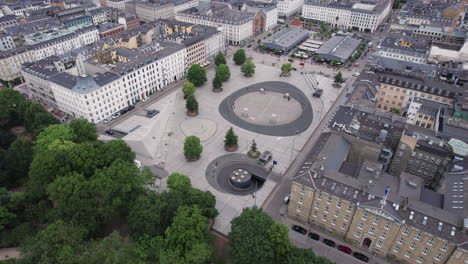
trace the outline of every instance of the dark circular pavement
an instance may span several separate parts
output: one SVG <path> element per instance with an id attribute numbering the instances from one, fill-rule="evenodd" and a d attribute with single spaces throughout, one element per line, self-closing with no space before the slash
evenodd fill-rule
<path id="1" fill-rule="evenodd" d="M 270 172 L 265 169 L 264 166 L 257 164 L 256 160 L 248 158 L 245 154 L 231 153 L 218 157 L 209 164 L 206 170 L 206 178 L 209 184 L 219 191 L 237 195 L 246 195 L 254 193 L 257 190 L 261 188 L 264 182 L 253 177 L 252 179 L 252 183 L 247 189 L 240 189 L 235 187 L 230 183 L 229 178 L 234 170 L 241 168 L 246 170 L 255 175 L 265 179 L 269 176 Z"/>
<path id="2" fill-rule="evenodd" d="M 296 87 L 288 83 L 275 81 L 257 83 L 246 87 L 236 91 L 224 99 L 219 106 L 219 112 L 226 120 L 235 125 L 244 129 L 257 133 L 270 136 L 292 136 L 303 132 L 308 129 L 312 122 L 313 114 L 311 103 L 305 94 Z M 302 113 L 299 118 L 291 122 L 285 124 L 272 126 L 257 125 L 246 121 L 237 116 L 233 109 L 234 103 L 240 96 L 254 92 L 259 92 L 262 88 L 267 92 L 287 93 L 301 105 L 302 109 Z"/>

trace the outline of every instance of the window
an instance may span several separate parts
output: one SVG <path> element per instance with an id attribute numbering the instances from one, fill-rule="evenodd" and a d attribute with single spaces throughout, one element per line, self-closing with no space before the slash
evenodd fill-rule
<path id="1" fill-rule="evenodd" d="M 386 232 L 382 232 L 380 237 L 384 239 L 387 237 L 387 233 Z"/>
<path id="2" fill-rule="evenodd" d="M 368 233 L 373 234 L 375 233 L 375 227 L 371 227 L 368 232 Z"/>
<path id="3" fill-rule="evenodd" d="M 347 212 L 351 212 L 352 210 L 352 205 L 348 205 L 347 210 Z"/>
<path id="4" fill-rule="evenodd" d="M 410 249 L 411 249 L 413 250 L 417 248 L 416 242 L 415 244 L 414 242 L 410 245 Z"/>
<path id="5" fill-rule="evenodd" d="M 404 235 L 408 235 L 409 231 L 407 228 L 405 228 L 402 233 Z"/>
<path id="6" fill-rule="evenodd" d="M 320 204 L 318 203 L 315 204 L 315 209 L 320 209 Z"/>
<path id="7" fill-rule="evenodd" d="M 349 221 L 350 216 L 349 215 L 345 215 L 344 220 L 345 221 Z"/>
<path id="8" fill-rule="evenodd" d="M 303 197 L 300 197 L 298 201 L 299 204 L 303 204 Z"/>
<path id="9" fill-rule="evenodd" d="M 428 248 L 423 248 L 425 249 L 421 252 L 425 255 L 428 255 L 430 251 L 430 249 Z"/>
<path id="10" fill-rule="evenodd" d="M 411 251 L 407 251 L 404 256 L 407 258 L 410 258 L 412 254 Z"/>
<path id="11" fill-rule="evenodd" d="M 332 202 L 332 198 L 330 197 L 328 197 L 326 202 L 329 204 Z"/>
<path id="12" fill-rule="evenodd" d="M 345 230 L 346 228 L 346 224 L 344 222 L 341 227 L 341 229 Z"/>
<path id="13" fill-rule="evenodd" d="M 378 247 L 382 247 L 384 243 L 384 242 L 379 240 L 376 244 L 377 246 Z"/>
<path id="14" fill-rule="evenodd" d="M 324 212 L 327 213 L 329 212 L 329 208 L 327 205 L 324 209 Z"/>
<path id="15" fill-rule="evenodd" d="M 360 237 L 362 233 L 360 231 L 356 231 L 354 235 L 354 236 L 359 238 Z"/>
<path id="16" fill-rule="evenodd" d="M 301 207 L 299 204 L 296 209 L 297 212 L 301 212 Z"/>
<path id="17" fill-rule="evenodd" d="M 394 253 L 395 252 L 398 253 L 401 249 L 401 247 L 397 245 L 393 248 Z"/>
<path id="18" fill-rule="evenodd" d="M 357 227 L 359 229 L 363 229 L 364 225 L 363 223 L 359 223 Z"/>
<path id="19" fill-rule="evenodd" d="M 438 261 L 440 261 L 442 259 L 443 255 L 444 254 L 438 253 L 435 257 L 434 259 Z"/>
<path id="20" fill-rule="evenodd" d="M 327 215 L 323 215 L 322 220 L 322 221 L 326 221 L 327 219 Z"/>
<path id="21" fill-rule="evenodd" d="M 448 244 L 445 244 L 439 249 L 446 252 L 448 249 Z"/>
<path id="22" fill-rule="evenodd" d="M 319 193 L 317 197 L 317 200 L 321 200 L 322 198 L 322 193 Z"/>
<path id="23" fill-rule="evenodd" d="M 342 204 L 342 201 L 338 201 L 336 205 L 337 208 L 341 208 Z"/>
<path id="24" fill-rule="evenodd" d="M 423 257 L 419 257 L 416 261 L 419 263 L 423 263 L 424 262 L 424 258 Z"/>
<path id="25" fill-rule="evenodd" d="M 384 228 L 388 230 L 389 228 L 390 230 L 391 225 L 388 221 L 386 224 L 385 222 Z"/>
<path id="26" fill-rule="evenodd" d="M 332 225 L 336 225 L 336 219 L 333 219 L 331 223 Z"/>
<path id="27" fill-rule="evenodd" d="M 403 244 L 404 242 L 404 238 L 402 237 L 400 237 L 397 241 L 398 244 Z"/>
<path id="28" fill-rule="evenodd" d="M 414 239 L 419 241 L 421 238 L 421 233 L 418 233 L 414 238 Z"/>
<path id="29" fill-rule="evenodd" d="M 375 225 L 379 225 L 377 224 L 381 221 L 380 220 L 378 217 L 374 219 L 373 224 Z"/>
<path id="30" fill-rule="evenodd" d="M 368 218 L 368 214 L 366 213 L 364 213 L 361 218 L 362 220 L 366 220 Z"/>
<path id="31" fill-rule="evenodd" d="M 334 217 L 338 217 L 339 215 L 339 211 L 335 211 L 334 216 Z"/>

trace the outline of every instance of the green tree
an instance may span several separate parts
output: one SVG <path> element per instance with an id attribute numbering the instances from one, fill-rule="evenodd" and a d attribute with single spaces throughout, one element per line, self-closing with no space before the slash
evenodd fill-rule
<path id="1" fill-rule="evenodd" d="M 317 56 L 316 58 L 316 62 L 317 61 L 321 62 L 323 59 L 321 56 Z"/>
<path id="2" fill-rule="evenodd" d="M 97 264 L 106 263 L 118 264 L 137 263 L 142 263 L 136 251 L 135 252 L 136 245 L 130 238 L 122 237 L 118 231 L 113 231 L 110 235 L 99 241 L 93 242 L 89 245 L 81 257 L 81 263 Z"/>
<path id="3" fill-rule="evenodd" d="M 12 143 L 10 147 L 7 155 L 5 159 L 5 166 L 6 174 L 8 178 L 5 186 L 16 187 L 20 180 L 21 180 L 28 176 L 29 168 L 32 161 L 33 154 L 32 149 L 32 145 L 31 141 L 27 140 L 17 139 Z"/>
<path id="4" fill-rule="evenodd" d="M 239 49 L 234 53 L 233 57 L 233 61 L 234 61 L 236 65 L 241 65 L 245 62 L 246 58 L 245 50 L 243 49 Z"/>
<path id="5" fill-rule="evenodd" d="M 188 81 L 192 83 L 196 86 L 200 86 L 206 82 L 207 81 L 206 72 L 204 68 L 198 64 L 192 64 L 188 70 L 187 75 L 187 77 Z"/>
<path id="6" fill-rule="evenodd" d="M 195 88 L 194 84 L 193 84 L 190 82 L 184 82 L 182 90 L 184 95 L 185 100 L 188 96 L 189 96 L 193 95 L 195 92 Z"/>
<path id="7" fill-rule="evenodd" d="M 280 54 L 281 53 L 281 49 L 277 48 L 274 49 L 275 54 Z"/>
<path id="8" fill-rule="evenodd" d="M 394 0 L 393 5 L 393 9 L 398 9 L 400 5 L 400 0 Z"/>
<path id="9" fill-rule="evenodd" d="M 170 191 L 159 194 L 152 192 L 140 196 L 135 201 L 129 212 L 128 221 L 132 236 L 136 238 L 147 235 L 154 237 L 163 235 L 167 227 L 171 224 L 178 207 L 184 204 L 184 197 L 177 192 Z"/>
<path id="10" fill-rule="evenodd" d="M 77 258 L 81 253 L 83 248 L 86 231 L 81 227 L 66 223 L 62 221 L 56 221 L 40 231 L 31 239 L 25 241 L 25 243 L 21 248 L 22 256 L 21 263 L 78 263 Z"/>
<path id="11" fill-rule="evenodd" d="M 186 102 L 186 109 L 188 113 L 197 113 L 198 111 L 198 103 L 194 95 L 191 95 L 187 97 Z"/>
<path id="12" fill-rule="evenodd" d="M 227 132 L 225 136 L 225 141 L 224 139 L 225 147 L 237 147 L 238 141 L 238 137 L 234 132 L 232 127 L 230 127 Z"/>
<path id="13" fill-rule="evenodd" d="M 331 63 L 333 66 L 339 65 L 337 64 L 339 63 L 338 59 L 333 59 Z"/>
<path id="14" fill-rule="evenodd" d="M 291 72 L 292 68 L 292 67 L 291 63 L 284 63 L 281 68 L 281 69 L 283 73 L 284 75 L 284 73 L 288 73 Z"/>
<path id="15" fill-rule="evenodd" d="M 191 188 L 191 183 L 190 178 L 186 175 L 178 173 L 172 173 L 168 178 L 167 182 L 167 186 L 172 190 L 175 190 L 183 192 L 188 192 Z"/>
<path id="16" fill-rule="evenodd" d="M 230 77 L 230 72 L 229 67 L 225 64 L 221 64 L 217 66 L 216 71 L 216 77 L 218 77 L 222 82 L 227 81 Z"/>
<path id="17" fill-rule="evenodd" d="M 9 196 L 7 190 L 4 188 L 0 188 L 0 231 L 10 224 L 15 218 L 16 216 L 15 214 L 11 212 L 7 205 L 9 202 Z"/>
<path id="18" fill-rule="evenodd" d="M 400 110 L 396 108 L 392 108 L 391 107 L 390 112 L 396 114 L 400 114 Z"/>
<path id="19" fill-rule="evenodd" d="M 340 71 L 335 75 L 334 80 L 334 82 L 338 84 L 340 84 L 344 82 L 344 81 L 341 71 Z"/>
<path id="20" fill-rule="evenodd" d="M 108 166 L 113 162 L 116 160 L 120 159 L 124 161 L 132 163 L 135 158 L 135 154 L 128 145 L 125 141 L 118 139 L 120 140 L 112 140 L 104 144 L 101 148 L 102 154 L 101 159 L 103 159 L 103 166 Z"/>
<path id="21" fill-rule="evenodd" d="M 196 206 L 202 210 L 202 214 L 206 217 L 208 218 L 212 218 L 218 215 L 218 211 L 215 207 L 216 203 L 216 199 L 215 196 L 211 193 L 212 192 L 199 190 L 200 189 L 191 188 L 188 193 L 184 196 L 184 204 L 187 205 L 192 206 Z"/>
<path id="22" fill-rule="evenodd" d="M 18 109 L 20 108 L 20 104 L 25 103 L 29 103 L 19 92 L 14 90 L 10 88 L 0 89 L 0 119 L 9 122 L 15 120 L 22 121 L 22 112 L 20 115 Z"/>
<path id="23" fill-rule="evenodd" d="M 312 249 L 306 248 L 302 248 L 292 247 L 290 252 L 287 258 L 286 264 L 308 264 L 312 263 L 316 264 L 320 264 L 321 263 L 315 261 L 316 257 Z"/>
<path id="24" fill-rule="evenodd" d="M 269 237 L 269 241 L 272 245 L 273 250 L 275 257 L 275 263 L 280 263 L 287 258 L 293 246 L 289 240 L 288 233 L 289 231 L 287 226 L 282 223 L 276 222 L 266 231 Z"/>
<path id="25" fill-rule="evenodd" d="M 198 137 L 194 136 L 189 136 L 185 138 L 184 147 L 184 154 L 187 160 L 190 161 L 198 160 L 200 157 L 203 148 Z"/>
<path id="26" fill-rule="evenodd" d="M 96 126 L 92 123 L 83 118 L 81 118 L 70 121 L 69 126 L 72 130 L 75 136 L 74 142 L 79 143 L 85 142 L 88 141 L 96 141 L 98 136 L 97 135 Z"/>
<path id="27" fill-rule="evenodd" d="M 65 125 L 51 125 L 43 130 L 37 137 L 34 143 L 34 152 L 36 156 L 44 152 L 46 149 L 50 148 L 53 143 L 60 145 L 67 144 L 65 143 L 74 141 L 76 136 L 71 128 Z"/>
<path id="28" fill-rule="evenodd" d="M 31 125 L 31 132 L 32 132 L 34 136 L 36 136 L 45 128 L 51 125 L 60 124 L 60 121 L 53 115 L 48 112 L 39 112 L 34 115 L 34 119 Z"/>
<path id="29" fill-rule="evenodd" d="M 177 258 L 183 262 L 175 262 L 171 261 L 170 263 L 189 263 L 198 264 L 211 263 L 213 259 L 213 251 L 210 245 L 210 235 L 208 225 L 208 219 L 202 215 L 201 210 L 197 207 L 183 206 L 179 207 L 171 225 L 165 232 L 164 246 L 165 248 L 161 255 L 161 262 L 164 263 L 175 256 Z"/>
<path id="30" fill-rule="evenodd" d="M 34 121 L 35 117 L 36 114 L 46 112 L 46 111 L 42 105 L 38 103 L 34 102 L 33 102 L 28 105 L 23 114 L 22 120 L 24 120 L 25 127 L 26 127 L 28 131 L 32 131 L 32 125 Z"/>
<path id="31" fill-rule="evenodd" d="M 212 82 L 213 87 L 213 91 L 221 91 L 222 89 L 222 82 L 218 75 L 217 74 L 213 80 L 213 84 Z"/>
<path id="32" fill-rule="evenodd" d="M 256 140 L 252 140 L 252 143 L 250 147 L 250 152 L 255 153 L 258 151 L 256 142 L 254 141 Z"/>
<path id="33" fill-rule="evenodd" d="M 222 64 L 227 64 L 226 58 L 225 58 L 224 54 L 220 51 L 219 51 L 216 56 L 215 59 L 215 65 L 218 66 Z"/>
<path id="34" fill-rule="evenodd" d="M 246 60 L 243 65 L 242 63 L 241 70 L 241 72 L 244 73 L 244 76 L 248 77 L 252 76 L 255 72 L 255 68 L 256 68 L 255 64 L 249 59 L 246 59 Z"/>
<path id="35" fill-rule="evenodd" d="M 269 230 L 274 223 L 270 216 L 269 216 L 260 209 L 254 208 L 244 208 L 240 216 L 236 217 L 231 222 L 231 231 L 229 235 L 232 259 L 234 264 L 268 263 L 274 263 L 275 254 L 272 244 L 269 240 L 270 236 L 266 230 Z"/>
<path id="36" fill-rule="evenodd" d="M 0 130 L 0 148 L 7 150 L 9 148 L 13 141 L 15 141 L 16 137 L 8 132 L 1 129 Z"/>
<path id="37" fill-rule="evenodd" d="M 258 39 L 257 42 L 259 45 L 261 43 L 261 39 Z"/>

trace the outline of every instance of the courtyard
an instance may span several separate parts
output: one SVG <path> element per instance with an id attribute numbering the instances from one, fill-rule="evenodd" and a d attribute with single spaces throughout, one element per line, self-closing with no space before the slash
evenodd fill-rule
<path id="1" fill-rule="evenodd" d="M 143 165 L 151 166 L 155 165 L 164 169 L 169 173 L 178 172 L 190 176 L 193 187 L 213 193 L 216 197 L 219 214 L 215 220 L 214 229 L 224 234 L 229 234 L 231 220 L 240 214 L 243 208 L 262 205 L 273 189 L 282 179 L 283 174 L 319 123 L 321 118 L 328 110 L 343 88 L 333 88 L 333 72 L 326 73 L 326 69 L 319 69 L 314 65 L 307 65 L 297 71 L 293 71 L 290 77 L 280 77 L 282 60 L 271 56 L 255 56 L 256 72 L 254 76 L 247 78 L 240 71 L 240 67 L 233 64 L 228 56 L 228 62 L 231 72 L 231 78 L 223 84 L 223 90 L 220 94 L 212 92 L 212 81 L 214 77 L 214 70 L 208 70 L 207 75 L 208 81 L 196 90 L 195 95 L 199 103 L 199 114 L 194 117 L 187 116 L 182 91 L 179 89 L 149 106 L 144 110 L 158 110 L 159 114 L 152 118 L 143 118 L 141 111 L 111 128 L 128 134 L 121 139 L 128 142 Z M 222 180 L 216 178 L 240 168 L 247 168 L 258 172 L 265 180 L 257 184 L 250 185 L 246 190 L 237 193 L 223 187 Z M 256 162 L 245 155 L 254 139 L 260 152 L 268 151 L 272 152 L 272 160 L 276 162 L 271 172 L 255 165 Z M 183 153 L 184 138 L 191 135 L 199 137 L 204 149 L 198 161 L 187 162 Z M 224 140 L 226 132 L 231 126 L 238 137 L 238 148 L 233 154 L 224 150 Z M 314 90 L 311 79 L 318 83 L 319 88 L 325 90 L 321 98 L 311 97 Z M 160 191 L 165 189 L 164 180 L 156 186 Z M 100 136 L 104 140 L 111 140 L 111 136 Z M 272 62 L 278 63 L 272 67 Z"/>

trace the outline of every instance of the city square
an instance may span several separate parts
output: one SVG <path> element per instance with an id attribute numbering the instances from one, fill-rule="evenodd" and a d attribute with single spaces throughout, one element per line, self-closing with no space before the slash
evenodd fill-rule
<path id="1" fill-rule="evenodd" d="M 193 187 L 212 192 L 217 198 L 216 207 L 220 214 L 216 217 L 214 228 L 221 233 L 226 234 L 230 232 L 230 221 L 241 213 L 243 208 L 262 204 L 276 185 L 282 180 L 282 175 L 302 148 L 308 137 L 312 134 L 320 120 L 319 117 L 328 110 L 342 89 L 333 87 L 333 73 L 330 69 L 328 77 L 318 72 L 329 70 L 313 65 L 307 65 L 302 70 L 314 75 L 324 92 L 321 98 L 312 98 L 313 89 L 300 71 L 294 71 L 290 77 L 280 77 L 281 70 L 269 63 L 270 59 L 277 61 L 273 56 L 264 55 L 255 58 L 256 72 L 252 77 L 244 77 L 239 67 L 230 62 L 231 78 L 223 84 L 223 90 L 220 94 L 212 92 L 211 81 L 214 77 L 214 70 L 207 70 L 208 81 L 196 89 L 195 95 L 199 103 L 199 114 L 194 117 L 186 116 L 185 101 L 180 90 L 145 108 L 161 111 L 154 118 L 139 120 L 136 114 L 112 128 L 127 133 L 123 140 L 131 139 L 130 145 L 137 154 L 137 159 L 147 166 L 155 165 L 165 169 L 168 173 L 177 172 L 190 176 Z M 232 126 L 239 139 L 238 150 L 234 153 L 243 154 L 237 158 L 244 159 L 247 164 L 256 162 L 245 155 L 254 139 L 260 152 L 271 151 L 276 164 L 271 172 L 267 174 L 266 180 L 258 190 L 252 187 L 246 194 L 233 194 L 210 182 L 210 173 L 219 173 L 222 162 L 215 166 L 215 160 L 229 153 L 224 150 L 224 138 L 226 131 Z M 183 144 L 185 137 L 193 135 L 199 137 L 203 146 L 202 159 L 192 162 L 187 162 L 183 153 Z M 223 101 L 232 99 L 230 111 L 223 105 Z M 164 179 L 159 185 L 160 189 L 165 189 Z M 107 135 L 101 138 L 113 139 Z M 314 68 L 321 69 L 314 73 Z"/>

